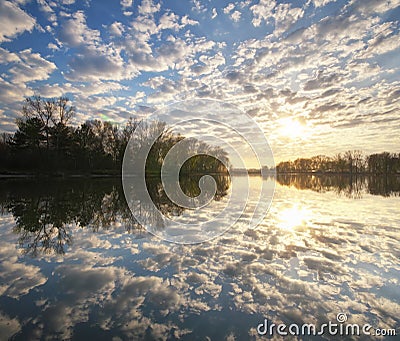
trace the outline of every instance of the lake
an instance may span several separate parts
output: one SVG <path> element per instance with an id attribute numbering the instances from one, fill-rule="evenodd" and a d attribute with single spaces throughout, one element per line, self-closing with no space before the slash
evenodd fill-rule
<path id="1" fill-rule="evenodd" d="M 266 320 L 271 324 L 322 324 L 337 321 L 338 314 L 346 314 L 347 323 L 371 326 L 382 330 L 395 329 L 399 334 L 400 320 L 400 214 L 400 178 L 278 175 L 277 179 L 250 176 L 250 191 L 259 187 L 263 181 L 276 189 L 269 212 L 256 228 L 247 228 L 245 215 L 231 228 L 222 235 L 208 242 L 191 245 L 176 244 L 163 241 L 144 230 L 134 219 L 126 203 L 120 179 L 0 179 L 0 339 L 28 340 L 33 339 L 115 340 L 138 339 L 155 340 L 250 340 L 271 338 L 271 335 L 258 335 L 257 328 Z M 170 202 L 154 187 L 152 199 L 164 213 L 184 217 L 187 212 Z M 222 180 L 215 206 L 223 201 L 229 186 Z M 182 187 L 187 194 L 197 195 L 198 188 L 190 181 Z M 330 339 L 334 337 L 325 333 L 303 339 Z M 373 339 L 365 335 L 353 339 Z"/>

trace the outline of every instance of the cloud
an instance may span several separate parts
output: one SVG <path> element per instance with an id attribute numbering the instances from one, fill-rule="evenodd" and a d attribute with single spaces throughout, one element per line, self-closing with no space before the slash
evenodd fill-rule
<path id="1" fill-rule="evenodd" d="M 31 16 L 25 12 L 16 5 L 9 1 L 0 1 L 0 42 L 10 41 L 17 36 L 25 31 L 31 32 L 33 30 L 36 20 Z"/>
<path id="2" fill-rule="evenodd" d="M 57 25 L 57 17 L 54 10 L 52 8 L 46 0 L 37 0 L 37 2 L 41 11 L 45 13 L 46 16 L 48 21 L 49 21 L 55 25 Z M 54 7 L 54 2 L 53 5 Z"/>
<path id="3" fill-rule="evenodd" d="M 33 302 L 31 309 L 36 319 L 21 322 L 4 308 L 0 316 L 1 335 L 11 336 L 22 328 L 22 333 L 29 332 L 40 338 L 81 338 L 87 329 L 96 325 L 96 334 L 113 335 L 129 339 L 167 339 L 172 336 L 193 339 L 201 336 L 213 338 L 213 331 L 202 327 L 224 312 L 227 305 L 241 321 L 235 331 L 239 339 L 246 339 L 250 328 L 258 324 L 249 317 L 266 316 L 276 323 L 317 323 L 335 320 L 337 311 L 351 312 L 348 322 L 369 323 L 373 320 L 381 327 L 392 328 L 396 326 L 400 305 L 393 301 L 391 294 L 398 287 L 391 277 L 383 274 L 397 269 L 396 257 L 399 253 L 396 226 L 383 226 L 375 220 L 377 207 L 388 220 L 397 209 L 397 201 L 366 196 L 361 207 L 358 201 L 347 200 L 343 205 L 343 198 L 328 190 L 321 194 L 313 191 L 302 191 L 295 187 L 278 185 L 268 217 L 256 228 L 247 228 L 247 214 L 225 234 L 213 242 L 194 245 L 179 245 L 162 242 L 146 233 L 129 234 L 115 227 L 105 231 L 93 232 L 91 228 L 71 227 L 74 242 L 61 260 L 51 256 L 39 257 L 33 261 L 36 266 L 22 263 L 16 252 L 17 236 L 11 231 L 14 224 L 12 216 L 2 216 L 5 233 L 1 241 L 0 256 L 6 280 L 0 283 L 12 283 L 16 289 L 20 282 L 40 275 L 40 267 L 54 264 L 51 280 L 44 283 L 34 281 L 28 286 L 22 285 L 23 299 L 13 301 L 12 309 L 23 311 L 26 300 Z M 276 226 L 286 217 L 281 213 L 298 204 L 311 212 L 310 216 L 288 230 Z M 273 94 L 277 97 L 298 95 L 293 90 L 287 89 Z M 260 181 L 256 176 L 250 179 L 250 192 L 259 187 Z M 165 76 L 152 84 L 155 88 L 166 80 Z M 54 285 L 59 289 L 60 295 L 51 295 Z M 367 225 L 360 223 L 358 217 L 373 223 Z M 372 317 L 364 314 L 369 309 L 374 313 Z M 335 216 L 340 205 L 340 219 Z M 387 94 L 392 95 L 396 89 L 390 89 Z M 377 251 L 380 255 L 378 260 L 373 256 Z M 321 202 L 325 213 L 320 215 Z M 342 292 L 339 303 L 337 292 Z M 134 250 L 134 256 L 130 252 L 130 245 Z M 366 264 L 361 269 L 356 264 Z M 21 271 L 21 265 L 29 266 Z"/>
<path id="4" fill-rule="evenodd" d="M 174 13 L 170 12 L 171 13 L 164 13 L 159 20 L 159 24 L 158 27 L 160 30 L 171 29 L 177 31 L 178 31 L 180 27 L 179 22 L 179 16 Z"/>
<path id="5" fill-rule="evenodd" d="M 279 34 L 286 31 L 289 28 L 300 18 L 304 15 L 304 9 L 296 7 L 292 7 L 291 4 L 280 4 L 275 7 L 275 11 L 273 17 L 275 21 L 275 34 Z"/>
<path id="6" fill-rule="evenodd" d="M 194 11 L 200 13 L 205 12 L 207 11 L 207 7 L 201 2 L 203 1 L 197 0 L 191 0 L 194 6 L 192 7 L 192 11 Z"/>
<path id="7" fill-rule="evenodd" d="M 31 96 L 35 93 L 31 89 L 27 88 L 24 84 L 20 84 L 16 85 L 0 77 L 0 99 L 2 103 L 6 105 L 10 105 L 16 103 L 20 103 L 21 99 L 22 99 L 26 96 Z M 17 112 L 20 108 L 20 104 L 12 107 L 11 108 L 12 109 L 11 113 L 7 110 L 6 112 L 14 117 L 14 118 L 19 116 Z M 11 109 L 9 107 L 6 109 Z M 13 121 L 15 120 L 11 119 Z"/>
<path id="8" fill-rule="evenodd" d="M 11 318 L 8 316 L 0 312 L 0 335 L 6 339 L 9 339 L 21 329 L 21 325 L 19 321 L 15 318 Z"/>
<path id="9" fill-rule="evenodd" d="M 234 22 L 238 22 L 240 20 L 241 16 L 241 12 L 240 12 L 237 10 L 235 10 L 235 11 L 231 13 L 231 18 Z"/>
<path id="10" fill-rule="evenodd" d="M 138 8 L 134 10 L 130 1 L 122 2 L 111 19 L 89 17 L 94 13 L 85 6 L 56 6 L 53 1 L 42 0 L 34 10 L 23 1 L 3 2 L 2 6 L 21 15 L 30 26 L 26 29 L 17 29 L 1 39 L 17 38 L 23 32 L 30 33 L 41 48 L 32 47 L 30 54 L 38 56 L 23 60 L 18 56 L 21 51 L 5 43 L 0 50 L 0 56 L 4 68 L 0 82 L 5 106 L 1 108 L 7 127 L 16 115 L 17 100 L 39 91 L 49 95 L 68 93 L 87 113 L 81 112 L 81 117 L 88 118 L 95 110 L 117 116 L 120 109 L 122 120 L 126 115 L 125 103 L 129 103 L 129 110 L 140 105 L 155 107 L 163 102 L 204 96 L 217 98 L 234 103 L 260 121 L 267 133 L 275 128 L 274 120 L 300 113 L 315 127 L 321 126 L 335 134 L 334 126 L 341 125 L 365 124 L 373 113 L 380 119 L 385 112 L 388 119 L 394 118 L 398 105 L 396 98 L 398 66 L 394 57 L 398 49 L 398 26 L 395 9 L 399 1 L 344 1 L 312 0 L 294 4 L 263 0 L 226 3 L 220 8 L 196 0 L 191 2 L 186 13 L 171 5 L 148 0 L 135 2 Z M 33 31 L 37 20 L 47 20 L 47 13 L 55 13 L 59 26 L 44 27 L 47 31 Z M 232 20 L 239 20 L 242 25 L 231 25 L 224 20 L 217 22 L 217 16 L 222 13 Z M 279 139 L 272 140 L 273 147 L 286 156 L 295 150 L 282 151 Z M 324 136 L 315 146 L 329 145 L 330 140 Z M 132 94 L 145 91 L 145 96 L 137 98 Z M 122 15 L 121 8 L 132 15 L 128 18 Z M 353 141 L 354 145 L 362 143 L 362 137 Z M 124 81 L 137 79 L 139 84 Z M 107 94 L 107 83 L 113 90 Z M 240 42 L 235 39 L 236 34 L 241 37 Z M 99 107 L 91 109 L 88 103 Z M 157 80 L 160 75 L 164 77 L 163 81 Z M 311 145 L 303 150 L 312 150 Z"/>
<path id="11" fill-rule="evenodd" d="M 138 8 L 138 10 L 140 15 L 150 15 L 155 13 L 159 11 L 161 7 L 160 3 L 155 4 L 152 0 L 142 0 L 141 4 Z"/>
<path id="12" fill-rule="evenodd" d="M 35 81 L 44 80 L 48 79 L 53 71 L 57 69 L 56 65 L 52 62 L 45 59 L 38 53 L 33 53 L 31 49 L 27 49 L 19 52 L 20 63 L 14 64 L 8 71 L 14 83 L 20 84 Z"/>
<path id="13" fill-rule="evenodd" d="M 0 64 L 7 64 L 13 62 L 17 62 L 20 60 L 17 54 L 9 51 L 0 47 Z"/>
<path id="14" fill-rule="evenodd" d="M 133 1 L 134 0 L 121 0 L 120 3 L 123 9 L 125 10 L 130 7 L 132 7 Z"/>
<path id="15" fill-rule="evenodd" d="M 236 6 L 232 3 L 229 3 L 223 10 L 223 11 L 225 14 L 229 14 L 235 7 Z"/>
<path id="16" fill-rule="evenodd" d="M 59 37 L 62 42 L 68 46 L 78 50 L 69 62 L 70 70 L 64 74 L 67 80 L 89 82 L 103 80 L 111 80 L 132 79 L 139 73 L 134 66 L 125 63 L 118 50 L 111 45 L 105 45 L 101 38 L 100 31 L 92 29 L 87 26 L 85 14 L 81 11 L 73 13 L 71 18 L 66 20 L 62 25 L 62 29 Z M 111 33 L 118 35 L 123 33 L 124 28 L 120 22 L 114 22 L 110 28 Z"/>
<path id="17" fill-rule="evenodd" d="M 59 39 L 68 46 L 72 47 L 76 47 L 84 45 L 89 45 L 93 46 L 97 45 L 100 41 L 100 32 L 97 30 L 91 29 L 87 26 L 85 13 L 82 11 L 77 11 L 72 15 L 70 19 L 66 19 L 62 24 L 61 30 L 59 35 Z"/>
<path id="18" fill-rule="evenodd" d="M 327 4 L 332 2 L 336 2 L 338 0 L 312 0 L 312 4 L 313 2 L 314 7 L 318 8 L 319 7 L 323 7 L 327 5 Z"/>
<path id="19" fill-rule="evenodd" d="M 353 8 L 358 11 L 363 15 L 380 14 L 384 13 L 390 10 L 394 9 L 400 5 L 400 1 L 398 0 L 379 1 L 371 0 L 365 0 L 363 1 L 353 1 L 352 4 Z"/>
<path id="20" fill-rule="evenodd" d="M 125 29 L 122 23 L 120 22 L 115 22 L 111 24 L 109 30 L 112 35 L 117 36 L 122 36 L 125 30 Z"/>
<path id="21" fill-rule="evenodd" d="M 56 44 L 50 42 L 49 44 L 48 42 L 47 48 L 51 50 L 56 51 L 60 49 Z"/>
<path id="22" fill-rule="evenodd" d="M 0 48 L 0 56 L 4 63 L 7 64 L 7 70 L 0 78 L 0 100 L 3 104 L 3 119 L 1 123 L 8 131 L 15 128 L 15 118 L 20 116 L 21 102 L 24 97 L 35 95 L 33 89 L 38 90 L 38 82 L 48 79 L 52 73 L 56 70 L 56 65 L 52 62 L 44 58 L 38 53 L 33 53 L 31 48 L 15 53 L 11 53 L 7 50 Z"/>
<path id="23" fill-rule="evenodd" d="M 244 77 L 243 73 L 242 73 L 238 71 L 231 71 L 226 74 L 226 77 L 229 81 L 236 82 L 242 81 Z"/>
<path id="24" fill-rule="evenodd" d="M 192 25 L 190 26 L 199 25 L 199 22 L 195 20 L 191 19 L 186 15 L 182 17 L 181 21 L 182 25 L 186 26 L 187 25 Z"/>
<path id="25" fill-rule="evenodd" d="M 377 55 L 381 55 L 399 48 L 398 44 L 396 44 L 398 37 L 394 23 L 390 22 L 375 25 L 372 29 L 372 33 L 370 38 L 367 42 L 367 48 L 363 51 L 360 52 L 359 56 L 365 58 L 370 58 Z"/>
<path id="26" fill-rule="evenodd" d="M 2 220 L 7 229 L 2 236 L 8 240 L 13 239 L 13 242 L 9 243 L 3 241 L 1 244 L 0 259 L 0 275 L 1 279 L 0 290 L 0 295 L 18 299 L 24 295 L 28 294 L 32 289 L 45 283 L 46 283 L 47 279 L 40 271 L 40 267 L 20 262 L 18 255 L 18 250 L 16 250 L 16 236 L 12 234 L 12 228 L 8 227 L 7 220 L 6 219 Z"/>
<path id="27" fill-rule="evenodd" d="M 128 64 L 124 64 L 124 62 L 120 55 L 116 54 L 110 49 L 104 48 L 95 49 L 85 48 L 82 52 L 74 57 L 69 63 L 70 67 L 69 72 L 65 74 L 65 79 L 72 81 L 77 81 L 90 82 L 102 80 L 114 80 L 131 79 L 135 77 L 138 73 L 135 67 Z"/>
<path id="28" fill-rule="evenodd" d="M 316 77 L 313 79 L 308 80 L 304 85 L 304 90 L 310 91 L 308 90 L 322 89 L 320 88 L 326 89 L 331 86 L 337 86 L 341 78 L 340 74 L 334 73 L 335 72 L 326 74 L 326 71 L 318 70 L 320 71 L 317 71 Z"/>
<path id="29" fill-rule="evenodd" d="M 256 27 L 260 26 L 263 21 L 267 22 L 271 15 L 272 11 L 275 7 L 276 3 L 272 0 L 260 0 L 258 3 L 250 7 L 251 12 L 253 13 L 253 17 L 252 22 L 255 27 Z"/>

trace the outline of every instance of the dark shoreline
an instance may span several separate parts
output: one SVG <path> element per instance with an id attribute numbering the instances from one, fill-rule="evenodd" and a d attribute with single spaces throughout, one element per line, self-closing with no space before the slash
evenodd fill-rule
<path id="1" fill-rule="evenodd" d="M 122 178 L 122 172 L 114 173 L 16 173 L 0 172 L 0 179 L 10 179 L 19 178 L 23 179 L 32 178 L 56 178 L 60 179 L 67 178 Z M 400 176 L 400 173 L 389 173 L 383 174 L 363 172 L 365 173 L 357 173 L 323 172 L 267 172 L 265 176 L 278 176 L 282 175 L 289 176 L 336 176 L 357 177 L 361 176 L 384 177 Z M 229 173 L 222 172 L 218 173 L 201 173 L 181 174 L 195 176 L 206 174 L 211 175 L 228 175 Z M 230 175 L 241 176 L 246 175 L 245 171 L 232 171 Z M 262 175 L 261 172 L 248 172 L 248 176 Z M 150 173 L 145 176 L 154 177 L 160 176 L 160 173 Z"/>
<path id="2" fill-rule="evenodd" d="M 121 178 L 121 174 L 95 174 L 97 173 L 91 174 L 60 174 L 30 173 L 0 173 L 0 179 L 13 179 L 17 178 L 26 179 L 33 178 L 31 179 L 50 178 L 58 179 L 69 178 Z"/>
<path id="3" fill-rule="evenodd" d="M 122 172 L 106 173 L 67 173 L 69 172 L 61 173 L 63 172 L 55 173 L 14 173 L 0 172 L 0 179 L 5 179 L 20 178 L 24 179 L 29 178 L 53 178 L 57 179 L 70 178 L 122 178 Z M 229 173 L 223 172 L 218 172 L 203 173 L 196 172 L 192 173 L 183 173 L 180 175 L 189 176 L 199 176 L 207 174 L 208 175 L 229 175 Z M 150 172 L 146 173 L 146 177 L 160 177 L 162 173 L 156 172 Z"/>

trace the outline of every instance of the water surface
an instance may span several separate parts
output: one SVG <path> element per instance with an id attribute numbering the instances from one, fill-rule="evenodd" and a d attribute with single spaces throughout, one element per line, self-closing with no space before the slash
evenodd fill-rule
<path id="1" fill-rule="evenodd" d="M 273 203 L 263 222 L 256 228 L 249 229 L 246 223 L 247 215 L 222 236 L 210 242 L 194 245 L 180 245 L 164 242 L 149 234 L 136 223 L 127 207 L 119 180 L 108 179 L 42 180 L 4 180 L 0 182 L 1 227 L 0 250 L 0 327 L 1 339 L 10 337 L 16 340 L 41 339 L 177 339 L 192 340 L 257 339 L 256 326 L 266 318 L 273 323 L 320 323 L 335 321 L 338 312 L 345 312 L 352 323 L 368 323 L 377 328 L 399 328 L 400 304 L 399 280 L 400 276 L 400 215 L 399 179 L 331 177 L 323 176 L 279 176 L 277 183 Z M 189 214 L 170 204 L 162 195 L 153 199 L 168 213 L 183 216 Z M 274 179 L 250 178 L 254 189 L 264 180 L 272 186 Z M 215 205 L 225 200 L 222 192 Z M 190 194 L 190 181 L 184 190 Z"/>

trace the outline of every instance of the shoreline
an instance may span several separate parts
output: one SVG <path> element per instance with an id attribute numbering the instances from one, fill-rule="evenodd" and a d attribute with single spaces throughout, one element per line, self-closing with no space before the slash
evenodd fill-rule
<path id="1" fill-rule="evenodd" d="M 78 173 L 73 174 L 67 173 L 0 173 L 0 179 L 7 179 L 52 178 L 64 179 L 65 178 L 122 178 L 122 173 L 88 173 L 90 174 Z M 351 173 L 329 172 L 321 173 L 323 172 L 278 172 L 274 173 L 272 172 L 264 175 L 274 177 L 282 175 L 285 176 L 336 176 L 357 177 L 364 176 L 383 177 L 400 176 L 400 173 L 388 173 L 384 174 L 370 173 Z M 230 175 L 237 176 L 245 176 L 246 172 L 237 172 L 233 171 Z M 248 176 L 262 176 L 262 173 L 249 172 Z M 212 175 L 229 175 L 226 173 L 205 173 L 203 174 Z M 155 177 L 161 175 L 157 173 L 151 173 L 146 176 Z M 196 173 L 192 174 L 183 174 L 187 176 L 194 175 L 202 175 L 203 173 Z"/>
<path id="2" fill-rule="evenodd" d="M 52 178 L 56 179 L 73 178 L 120 178 L 123 177 L 119 174 L 53 174 L 25 173 L 17 173 L 13 174 L 5 173 L 0 173 L 0 179 L 18 179 L 16 178 L 25 179 Z"/>

